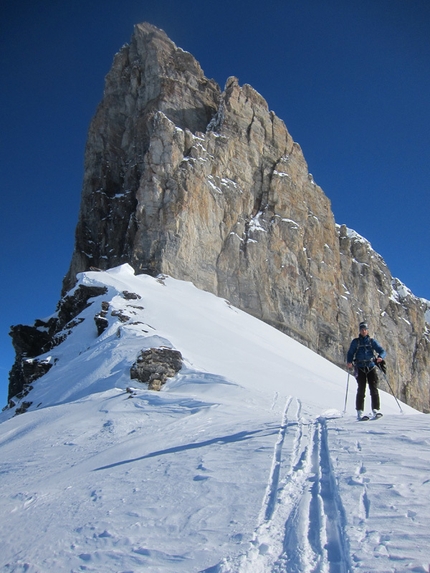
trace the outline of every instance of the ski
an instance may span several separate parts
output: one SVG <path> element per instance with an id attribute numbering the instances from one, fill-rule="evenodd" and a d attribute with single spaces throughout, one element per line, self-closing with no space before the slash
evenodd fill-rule
<path id="1" fill-rule="evenodd" d="M 376 420 L 382 417 L 383 415 L 383 414 L 379 412 L 375 414 L 372 418 L 372 420 Z"/>
<path id="2" fill-rule="evenodd" d="M 369 416 L 365 415 L 362 415 L 364 416 L 360 416 L 362 417 L 357 420 L 359 421 L 366 421 L 370 420 Z"/>

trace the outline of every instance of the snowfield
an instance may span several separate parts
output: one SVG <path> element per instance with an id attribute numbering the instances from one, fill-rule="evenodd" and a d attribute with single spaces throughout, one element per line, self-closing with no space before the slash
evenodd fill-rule
<path id="1" fill-rule="evenodd" d="M 274 329 L 191 284 L 166 277 L 135 276 L 128 264 L 106 272 L 86 272 L 78 276 L 80 284 L 108 287 L 108 294 L 94 298 L 66 340 L 44 357 L 54 364 L 50 371 L 34 383 L 34 389 L 23 399 L 33 402 L 27 413 L 15 417 L 12 409 L 0 414 L 0 534 L 2 541 L 0 571 L 11 572 L 190 573 L 430 572 L 430 418 L 401 403 L 402 412 L 392 396 L 381 392 L 383 419 L 359 423 L 354 419 L 355 382 L 351 377 L 345 414 L 346 372 Z M 157 393 L 130 378 L 130 368 L 141 350 L 163 346 L 182 352 L 184 368 Z M 101 310 L 101 301 L 109 301 L 108 328 L 98 337 L 93 316 Z M 123 291 L 139 294 L 140 300 L 126 300 Z M 120 311 L 130 319 L 123 323 L 111 311 Z"/>

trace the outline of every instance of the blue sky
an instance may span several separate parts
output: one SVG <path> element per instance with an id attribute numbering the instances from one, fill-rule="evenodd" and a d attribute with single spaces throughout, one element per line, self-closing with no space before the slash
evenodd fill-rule
<path id="1" fill-rule="evenodd" d="M 208 77 L 215 79 L 223 87 L 228 76 L 237 75 L 241 84 L 249 83 L 264 96 L 272 110 L 284 121 L 294 140 L 301 145 L 311 173 L 330 199 L 335 218 L 365 236 L 386 261 L 393 275 L 403 281 L 417 296 L 430 299 L 429 217 L 430 205 L 430 34 L 430 2 L 426 0 L 228 0 L 207 1 L 171 0 L 75 0 L 69 3 L 56 0 L 23 1 L 2 0 L 0 21 L 1 127 L 0 146 L 1 232 L 0 407 L 6 403 L 7 379 L 14 355 L 8 333 L 10 324 L 30 323 L 53 314 L 71 257 L 80 199 L 85 141 L 89 123 L 102 96 L 104 79 L 119 48 L 129 41 L 135 23 L 147 21 L 165 30 L 173 41 L 196 57 Z"/>

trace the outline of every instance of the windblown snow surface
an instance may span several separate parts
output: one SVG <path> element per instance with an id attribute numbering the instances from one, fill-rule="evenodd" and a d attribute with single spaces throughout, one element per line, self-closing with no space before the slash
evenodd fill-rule
<path id="1" fill-rule="evenodd" d="M 430 418 L 382 393 L 383 419 L 357 423 L 354 409 L 355 381 L 350 378 L 346 414 L 344 408 L 348 374 L 287 336 L 187 282 L 134 274 L 128 265 L 105 272 L 89 272 L 79 275 L 79 284 L 109 286 L 108 294 L 93 299 L 66 340 L 44 357 L 56 363 L 25 399 L 33 402 L 27 413 L 13 417 L 12 409 L 1 413 L 0 435 L 1 571 L 12 572 L 190 573 L 373 572 L 429 572 L 430 557 Z M 158 392 L 148 391 L 144 385 L 130 379 L 130 369 L 140 350 L 164 345 L 182 351 L 185 367 Z M 105 300 L 109 302 L 109 328 L 98 337 L 93 317 Z M 118 309 L 131 318 L 123 323 L 110 312 Z M 123 290 L 139 294 L 141 300 L 125 300 Z M 133 385 L 133 395 L 125 390 Z"/>

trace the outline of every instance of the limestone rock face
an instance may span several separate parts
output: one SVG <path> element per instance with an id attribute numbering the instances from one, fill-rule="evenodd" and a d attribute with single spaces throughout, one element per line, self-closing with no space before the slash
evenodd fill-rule
<path id="1" fill-rule="evenodd" d="M 369 242 L 355 232 L 349 230 L 344 226 L 340 226 L 339 232 L 341 259 L 341 271 L 343 278 L 342 314 L 346 319 L 363 316 L 368 317 L 376 338 L 389 353 L 387 359 L 389 368 L 387 375 L 395 394 L 407 403 L 426 412 L 430 411 L 430 335 L 429 328 L 430 302 L 414 296 L 408 288 L 392 276 L 382 257 L 373 250 Z M 391 391 L 382 380 L 381 387 L 387 391 Z"/>
<path id="2" fill-rule="evenodd" d="M 63 284 L 65 292 L 74 284 L 76 273 L 94 266 L 105 269 L 128 261 L 137 272 L 156 274 L 161 273 L 192 281 L 196 286 L 229 299 L 231 303 L 268 322 L 338 364 L 344 364 L 346 351 L 362 319 L 370 321 L 371 333 L 388 349 L 388 374 L 396 394 L 417 408 L 429 411 L 429 327 L 425 320 L 428 302 L 414 297 L 401 283 L 394 281 L 382 258 L 373 251 L 367 241 L 335 223 L 329 200 L 312 178 L 299 145 L 293 141 L 283 121 L 270 111 L 264 99 L 249 85 L 240 86 L 236 78 L 228 78 L 223 93 L 215 82 L 206 78 L 195 58 L 174 45 L 163 32 L 146 23 L 136 26 L 130 44 L 123 47 L 115 57 L 111 71 L 107 74 L 104 97 L 91 124 L 87 143 L 81 208 L 71 266 Z"/>
<path id="3" fill-rule="evenodd" d="M 146 155 L 151 144 L 154 148 L 154 114 L 161 111 L 163 115 L 180 128 L 187 128 L 194 132 L 204 130 L 217 109 L 220 89 L 216 83 L 205 78 L 198 62 L 188 53 L 175 46 L 162 31 L 148 24 L 136 25 L 130 45 L 124 46 L 115 56 L 112 68 L 106 77 L 104 97 L 90 126 L 86 149 L 84 178 L 80 214 L 76 232 L 76 246 L 66 284 L 73 285 L 77 272 L 92 265 L 103 269 L 131 261 L 134 256 L 136 236 L 141 224 L 137 219 L 137 192 L 143 180 L 149 177 Z"/>

